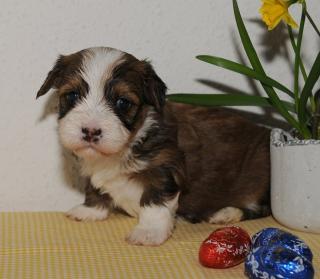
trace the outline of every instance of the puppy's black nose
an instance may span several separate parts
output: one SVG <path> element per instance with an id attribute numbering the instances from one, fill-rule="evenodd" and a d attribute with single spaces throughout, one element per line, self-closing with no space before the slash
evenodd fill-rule
<path id="1" fill-rule="evenodd" d="M 96 129 L 98 130 L 94 129 L 93 128 L 92 135 L 95 136 L 100 136 L 102 132 L 101 129 Z"/>
<path id="2" fill-rule="evenodd" d="M 85 127 L 84 126 L 81 130 L 83 134 L 83 135 L 82 139 L 88 142 L 92 142 L 97 143 L 102 136 L 102 133 L 101 129 L 92 129 Z"/>

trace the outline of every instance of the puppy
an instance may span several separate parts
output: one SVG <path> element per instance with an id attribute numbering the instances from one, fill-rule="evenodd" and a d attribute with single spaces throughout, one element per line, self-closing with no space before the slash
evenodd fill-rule
<path id="1" fill-rule="evenodd" d="M 199 107 L 166 102 L 166 86 L 147 61 L 137 59 L 131 55 L 112 48 L 99 47 L 86 49 L 70 55 L 59 57 L 37 94 L 38 98 L 53 88 L 59 97 L 59 137 L 63 146 L 74 153 L 80 160 L 82 175 L 88 179 L 84 204 L 72 208 L 66 215 L 76 220 L 105 220 L 112 209 L 119 209 L 139 220 L 137 225 L 126 239 L 129 243 L 139 245 L 160 245 L 169 238 L 172 233 L 176 214 L 192 222 L 229 223 L 269 215 L 269 132 L 266 128 L 260 127 L 224 109 Z"/>

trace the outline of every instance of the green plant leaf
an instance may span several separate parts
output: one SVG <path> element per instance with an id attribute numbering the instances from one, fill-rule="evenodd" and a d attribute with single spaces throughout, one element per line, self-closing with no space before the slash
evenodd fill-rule
<path id="1" fill-rule="evenodd" d="M 234 13 L 239 34 L 244 48 L 250 62 L 254 70 L 262 74 L 266 75 L 261 63 L 256 52 L 248 34 L 241 16 L 239 8 L 237 2 L 237 0 L 233 0 L 233 5 Z M 262 83 L 262 85 L 266 93 L 269 97 L 273 105 L 278 111 L 287 121 L 291 126 L 298 130 L 301 135 L 305 138 L 310 138 L 311 134 L 305 125 L 300 123 L 290 114 L 286 108 L 281 102 L 278 96 L 273 88 L 267 85 Z"/>
<path id="2" fill-rule="evenodd" d="M 257 96 L 248 95 L 230 94 L 194 94 L 179 93 L 167 95 L 168 100 L 176 102 L 204 106 L 251 106 L 268 107 L 272 107 L 272 103 L 269 98 Z M 281 100 L 282 104 L 290 111 L 295 112 L 295 108 L 293 104 L 289 102 Z"/>
<path id="3" fill-rule="evenodd" d="M 296 46 L 297 48 L 293 33 L 292 28 L 291 26 L 287 25 L 288 32 L 292 47 L 295 53 L 296 53 Z M 300 57 L 300 70 L 303 76 L 305 82 L 307 78 L 307 74 L 305 68 L 305 67 L 302 61 L 301 56 Z"/>
<path id="4" fill-rule="evenodd" d="M 318 35 L 320 38 L 320 32 L 317 26 L 310 15 L 306 9 L 306 15 L 308 19 L 315 31 Z"/>
<path id="5" fill-rule="evenodd" d="M 300 59 L 300 54 L 302 42 L 305 20 L 306 15 L 305 17 L 306 6 L 304 2 L 302 5 L 302 10 L 300 23 L 297 41 L 295 54 L 294 71 L 294 94 L 296 109 L 298 112 L 299 108 L 299 67 L 301 62 Z"/>
<path id="6" fill-rule="evenodd" d="M 286 93 L 294 99 L 294 95 L 292 91 L 286 87 L 275 80 L 265 75 L 261 74 L 246 66 L 226 59 L 220 57 L 205 55 L 199 55 L 195 57 L 200 60 L 217 66 L 235 72 L 242 74 L 260 81 L 268 85 L 276 88 Z"/>
<path id="7" fill-rule="evenodd" d="M 248 58 L 253 68 L 254 69 L 261 73 L 265 73 L 265 72 L 259 59 L 255 49 L 251 41 L 248 33 L 244 24 L 238 5 L 237 0 L 233 0 L 233 4 L 234 14 L 239 34 L 244 48 Z"/>
<path id="8" fill-rule="evenodd" d="M 307 106 L 307 102 L 309 97 L 312 96 L 312 91 L 314 86 L 318 80 L 320 75 L 320 52 L 319 52 L 315 60 L 311 69 L 308 77 L 302 90 L 300 97 L 299 107 L 298 114 L 299 120 L 304 123 L 306 122 Z"/>
<path id="9" fill-rule="evenodd" d="M 296 48 L 297 48 L 293 33 L 292 27 L 288 25 L 287 26 L 288 32 L 292 47 L 296 56 Z M 301 55 L 300 57 L 300 70 L 302 74 L 304 81 L 306 82 L 308 76 L 306 72 L 305 67 L 301 58 Z M 314 112 L 316 108 L 316 105 L 313 96 L 310 96 L 311 111 Z"/>

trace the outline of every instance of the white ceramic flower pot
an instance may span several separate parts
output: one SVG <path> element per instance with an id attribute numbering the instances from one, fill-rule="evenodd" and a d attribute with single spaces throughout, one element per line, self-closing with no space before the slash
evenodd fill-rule
<path id="1" fill-rule="evenodd" d="M 310 140 L 303 141 L 299 140 L 294 140 L 290 135 L 279 129 L 273 129 L 271 133 L 271 203 L 272 213 L 276 220 L 289 228 L 299 230 L 317 233 L 320 233 L 320 141 Z"/>

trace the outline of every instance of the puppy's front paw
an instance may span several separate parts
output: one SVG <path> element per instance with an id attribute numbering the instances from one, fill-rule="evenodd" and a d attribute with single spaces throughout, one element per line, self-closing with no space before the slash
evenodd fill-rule
<path id="1" fill-rule="evenodd" d="M 70 218 L 71 219 L 78 221 L 96 221 L 105 220 L 108 216 L 108 209 L 104 208 L 93 207 L 89 207 L 84 205 L 79 205 L 74 207 L 67 212 L 66 211 L 66 216 Z"/>
<path id="2" fill-rule="evenodd" d="M 161 245 L 163 243 L 169 238 L 171 234 L 171 230 L 163 230 L 156 227 L 154 228 L 147 228 L 139 227 L 139 225 L 134 228 L 134 229 L 131 233 L 126 239 L 126 241 L 130 244 L 134 245 L 155 246 Z"/>

